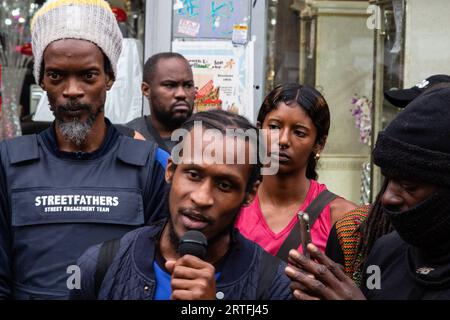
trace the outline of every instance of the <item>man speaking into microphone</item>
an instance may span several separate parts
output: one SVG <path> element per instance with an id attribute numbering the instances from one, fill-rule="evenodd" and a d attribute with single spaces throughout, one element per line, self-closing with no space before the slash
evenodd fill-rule
<path id="1" fill-rule="evenodd" d="M 179 130 L 179 142 L 172 151 L 167 167 L 165 177 L 169 185 L 166 201 L 169 219 L 160 221 L 150 226 L 141 228 L 127 234 L 119 240 L 105 243 L 89 248 L 78 261 L 81 272 L 81 289 L 72 290 L 71 299 L 79 299 L 211 300 L 215 299 L 238 300 L 270 300 L 291 299 L 290 282 L 284 272 L 285 263 L 267 253 L 255 243 L 244 238 L 234 226 L 235 219 L 242 206 L 251 203 L 259 186 L 261 165 L 258 159 L 258 130 L 241 116 L 220 110 L 195 113 Z"/>

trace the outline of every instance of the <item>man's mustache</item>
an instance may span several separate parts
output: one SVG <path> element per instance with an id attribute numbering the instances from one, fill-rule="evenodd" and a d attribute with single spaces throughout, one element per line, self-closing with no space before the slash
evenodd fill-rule
<path id="1" fill-rule="evenodd" d="M 202 212 L 193 208 L 180 208 L 179 211 L 180 214 L 190 217 L 197 220 L 207 222 L 208 224 L 212 224 L 213 223 L 212 219 L 205 215 L 201 213 Z"/>
<path id="2" fill-rule="evenodd" d="M 82 110 L 89 111 L 89 113 L 92 109 L 92 106 L 88 104 L 76 103 L 69 103 L 62 105 L 58 106 L 57 111 L 58 112 L 66 112 Z"/>

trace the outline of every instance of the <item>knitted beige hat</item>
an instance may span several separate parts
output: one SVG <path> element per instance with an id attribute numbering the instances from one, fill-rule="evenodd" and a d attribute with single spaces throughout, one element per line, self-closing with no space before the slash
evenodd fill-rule
<path id="1" fill-rule="evenodd" d="M 114 15 L 108 3 L 103 0 L 54 0 L 47 3 L 35 14 L 31 23 L 32 39 L 32 47 L 34 58 L 34 76 L 38 84 L 41 80 L 39 79 L 44 50 L 51 42 L 62 39 L 78 39 L 87 40 L 96 44 L 104 53 L 108 58 L 111 63 L 115 77 L 117 74 L 117 64 L 122 48 L 122 36 Z"/>

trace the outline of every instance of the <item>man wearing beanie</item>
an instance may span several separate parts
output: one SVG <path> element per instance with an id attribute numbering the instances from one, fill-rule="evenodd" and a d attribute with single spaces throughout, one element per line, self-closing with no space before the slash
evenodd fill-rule
<path id="1" fill-rule="evenodd" d="M 373 153 L 374 161 L 388 180 L 387 188 L 383 195 L 382 201 L 383 211 L 390 219 L 395 231 L 379 239 L 376 243 L 366 262 L 366 266 L 379 265 L 381 272 L 381 288 L 372 290 L 363 284 L 362 289 L 368 299 L 450 299 L 450 125 L 450 88 L 432 90 L 415 100 L 406 107 L 379 136 Z"/>
<path id="2" fill-rule="evenodd" d="M 130 230 L 159 219 L 164 187 L 164 170 L 168 155 L 153 143 L 134 140 L 120 134 L 103 115 L 106 93 L 112 86 L 115 78 L 117 62 L 121 51 L 122 37 L 114 15 L 105 0 L 54 0 L 45 4 L 35 15 L 32 22 L 32 44 L 34 59 L 34 75 L 36 80 L 47 93 L 55 121 L 49 129 L 37 135 L 24 136 L 0 143 L 0 298 L 29 299 L 52 299 L 67 298 L 69 290 L 78 288 L 81 276 L 78 268 L 75 264 L 78 257 L 90 246 L 111 239 L 120 237 Z"/>
<path id="3" fill-rule="evenodd" d="M 356 286 L 333 261 L 311 246 L 311 256 L 317 263 L 297 253 L 290 255 L 294 267 L 289 267 L 286 271 L 293 281 L 294 295 L 299 299 L 319 298 L 324 299 L 399 299 L 404 300 L 415 299 L 450 299 L 450 124 L 450 88 L 441 88 L 429 92 L 415 99 L 379 134 L 373 154 L 375 164 L 379 166 L 387 181 L 387 187 L 382 196 L 381 203 L 383 213 L 388 216 L 395 230 L 377 240 L 365 263 L 360 291 Z M 303 273 L 302 269 L 314 275 L 314 280 Z"/>

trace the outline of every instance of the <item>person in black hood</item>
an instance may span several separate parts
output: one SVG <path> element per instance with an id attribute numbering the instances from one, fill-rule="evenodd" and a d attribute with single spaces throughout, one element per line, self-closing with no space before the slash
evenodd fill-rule
<path id="1" fill-rule="evenodd" d="M 292 286 L 296 299 L 450 299 L 450 144 L 447 140 L 450 136 L 450 88 L 442 88 L 428 92 L 414 100 L 379 134 L 373 154 L 374 161 L 381 169 L 387 180 L 387 186 L 381 200 L 382 211 L 388 216 L 395 230 L 379 239 L 375 244 L 365 263 L 360 289 L 327 257 L 319 252 L 313 245 L 308 246 L 313 260 L 308 259 L 294 250 L 290 252 L 291 266 L 287 267 L 286 272 L 293 282 Z M 315 277 L 308 277 L 305 273 L 311 273 Z"/>

